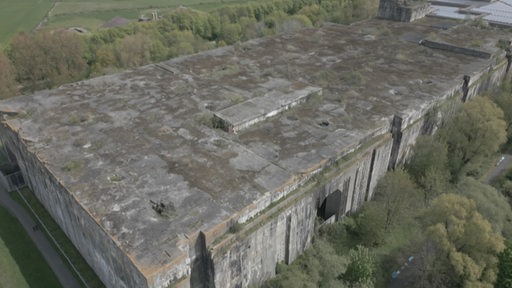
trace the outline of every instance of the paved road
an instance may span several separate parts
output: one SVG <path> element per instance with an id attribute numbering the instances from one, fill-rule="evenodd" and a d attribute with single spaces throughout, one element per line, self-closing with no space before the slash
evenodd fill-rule
<path id="1" fill-rule="evenodd" d="M 485 179 L 485 183 L 489 183 L 492 179 L 504 172 L 512 165 L 512 155 L 504 154 L 503 159 L 499 158 L 497 161 L 498 165 L 491 170 L 488 174 Z"/>
<path id="2" fill-rule="evenodd" d="M 11 214 L 17 218 L 33 241 L 57 277 L 62 286 L 66 288 L 70 288 L 81 287 L 74 276 L 70 271 L 48 240 L 43 232 L 38 230 L 34 230 L 33 228 L 36 224 L 29 213 L 20 205 L 12 199 L 6 190 L 0 186 L 0 205 L 4 206 Z"/>

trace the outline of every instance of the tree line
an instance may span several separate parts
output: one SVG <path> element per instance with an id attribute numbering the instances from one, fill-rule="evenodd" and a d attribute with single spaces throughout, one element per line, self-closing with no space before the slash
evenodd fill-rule
<path id="1" fill-rule="evenodd" d="M 53 31 L 38 31 L 34 33 L 18 33 L 0 54 L 0 98 L 6 98 L 21 92 L 54 87 L 58 85 L 159 61 L 255 38 L 283 32 L 289 32 L 306 27 L 318 26 L 327 21 L 339 23 L 346 23 L 375 15 L 378 4 L 378 0 L 274 0 L 225 6 L 206 12 L 183 7 L 174 10 L 165 15 L 158 21 L 130 24 L 126 26 L 99 30 L 82 36 L 65 30 Z"/>
<path id="2" fill-rule="evenodd" d="M 290 265 L 278 264 L 276 277 L 264 283 L 264 287 L 388 287 L 393 277 L 399 275 L 403 287 L 512 287 L 512 170 L 497 179 L 490 185 L 482 181 L 487 171 L 496 164 L 495 158 L 500 150 L 512 146 L 512 88 L 505 84 L 500 93 L 491 97 L 480 97 L 458 106 L 454 112 L 447 113 L 443 107 L 433 110 L 427 118 L 436 133 L 419 137 L 406 164 L 386 174 L 377 184 L 373 200 L 364 204 L 358 212 L 344 218 L 338 223 L 323 226 L 314 238 L 312 246 L 307 252 Z M 446 114 L 439 120 L 439 113 Z"/>

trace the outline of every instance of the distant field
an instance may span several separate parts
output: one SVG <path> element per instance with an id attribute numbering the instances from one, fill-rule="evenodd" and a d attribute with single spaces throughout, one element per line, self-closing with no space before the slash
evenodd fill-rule
<path id="1" fill-rule="evenodd" d="M 18 221 L 13 217 L 2 207 L 0 207 L 0 287 L 9 288 L 13 287 L 18 288 L 29 287 L 33 288 L 42 287 L 61 287 L 57 279 L 34 244 Z"/>
<path id="2" fill-rule="evenodd" d="M 135 20 L 142 14 L 150 16 L 152 10 L 156 10 L 161 14 L 180 6 L 184 6 L 205 11 L 210 10 L 225 5 L 247 2 L 249 0 L 102 0 L 63 0 L 59 1 L 51 0 L 0 0 L 0 46 L 5 45 L 12 36 L 21 31 L 32 31 L 43 19 L 47 13 L 51 10 L 50 17 L 43 27 L 51 29 L 75 27 L 82 27 L 88 30 L 94 30 L 98 28 L 107 21 L 116 16 L 120 16 L 128 19 Z M 56 6 L 52 9 L 54 2 Z"/>
<path id="3" fill-rule="evenodd" d="M 0 0 L 0 45 L 5 42 L 16 33 L 22 31 L 30 31 L 36 27 L 37 25 L 43 18 L 52 6 L 54 1 L 50 0 Z"/>
<path id="4" fill-rule="evenodd" d="M 156 10 L 161 14 L 180 6 L 184 6 L 205 11 L 224 5 L 248 2 L 245 0 L 106 0 L 102 1 L 94 0 L 83 0 L 81 1 L 67 0 L 56 2 L 55 8 L 51 12 L 49 22 L 44 26 L 52 29 L 56 28 L 77 27 L 82 27 L 88 30 L 95 30 L 107 21 L 116 16 L 120 16 L 128 19 L 135 20 L 143 13 L 147 16 L 151 16 L 151 11 Z"/>
<path id="5" fill-rule="evenodd" d="M 221 0 L 120 0 L 116 1 L 112 0 L 100 1 L 89 1 L 69 1 L 57 2 L 55 8 L 52 12 L 51 16 L 54 16 L 70 14 L 84 13 L 114 10 L 130 10 L 154 8 L 160 8 L 175 7 L 182 5 L 190 6 L 199 4 L 203 2 L 208 3 L 217 3 L 221 4 Z"/>
<path id="6" fill-rule="evenodd" d="M 120 16 L 129 19 L 133 20 L 137 19 L 140 13 L 134 10 L 116 10 L 112 11 L 108 11 L 94 12 L 74 14 L 62 15 L 51 17 L 49 22 L 43 27 L 53 29 L 59 28 L 80 27 L 87 29 L 88 31 L 92 31 L 102 26 L 106 22 L 116 16 Z"/>

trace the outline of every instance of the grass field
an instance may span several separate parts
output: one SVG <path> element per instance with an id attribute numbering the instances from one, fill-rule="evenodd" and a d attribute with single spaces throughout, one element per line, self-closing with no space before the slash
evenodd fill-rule
<path id="1" fill-rule="evenodd" d="M 204 4 L 213 4 L 218 6 L 228 4 L 234 0 L 153 0 L 112 0 L 104 1 L 92 0 L 73 1 L 67 0 L 69 1 L 61 1 L 57 2 L 54 9 L 51 14 L 51 16 L 66 15 L 71 14 L 121 10 L 141 10 L 157 8 L 173 8 L 181 6 L 192 7 Z"/>
<path id="2" fill-rule="evenodd" d="M 139 17 L 139 12 L 134 10 L 116 10 L 114 11 L 106 11 L 85 13 L 64 15 L 55 16 L 51 17 L 49 22 L 43 27 L 51 29 L 61 28 L 78 27 L 87 29 L 88 31 L 92 31 L 97 29 L 103 25 L 106 22 L 116 16 L 120 16 L 129 19 L 134 20 Z"/>
<path id="3" fill-rule="evenodd" d="M 0 0 L 0 45 L 6 43 L 8 39 L 18 32 L 23 31 L 32 31 L 44 17 L 52 6 L 54 1 L 52 0 Z"/>
<path id="4" fill-rule="evenodd" d="M 57 3 L 52 11 L 48 23 L 44 26 L 50 29 L 72 27 L 81 27 L 90 31 L 98 28 L 107 21 L 116 16 L 120 16 L 132 20 L 136 20 L 142 13 L 150 17 L 153 10 L 157 10 L 160 15 L 171 10 L 183 5 L 194 9 L 206 11 L 225 5 L 247 2 L 247 0 L 126 0 L 90 1 L 86 0 L 78 1 L 68 1 L 62 1 Z"/>
<path id="5" fill-rule="evenodd" d="M 3 267 L 0 270 L 0 288 L 14 287 L 18 287 L 22 288 L 29 287 L 18 266 L 15 259 L 11 255 L 9 250 L 1 238 L 0 240 L 0 267 Z"/>
<path id="6" fill-rule="evenodd" d="M 47 14 L 51 15 L 43 27 L 51 29 L 75 27 L 81 27 L 90 31 L 98 28 L 107 21 L 116 16 L 120 16 L 128 19 L 135 20 L 142 14 L 150 16 L 152 10 L 156 10 L 161 14 L 180 6 L 184 6 L 200 10 L 207 11 L 225 5 L 247 2 L 247 0 L 106 0 L 102 1 L 98 0 L 63 0 L 59 1 L 51 0 L 0 0 L 0 47 L 6 45 L 9 39 L 18 32 L 25 31 L 32 31 L 43 19 Z"/>
<path id="7" fill-rule="evenodd" d="M 57 279 L 23 228 L 16 219 L 9 214 L 2 206 L 0 208 L 0 287 L 7 288 L 29 287 L 33 288 L 42 287 L 61 287 Z"/>

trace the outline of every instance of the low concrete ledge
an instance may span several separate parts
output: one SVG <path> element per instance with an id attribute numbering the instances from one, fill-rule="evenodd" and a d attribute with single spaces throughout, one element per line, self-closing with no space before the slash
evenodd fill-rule
<path id="1" fill-rule="evenodd" d="M 445 43 L 437 42 L 424 39 L 419 42 L 420 45 L 430 48 L 435 49 L 443 50 L 452 52 L 465 55 L 483 59 L 490 59 L 491 57 L 491 53 L 479 50 L 461 47 Z"/>
<path id="2" fill-rule="evenodd" d="M 310 95 L 322 93 L 322 88 L 308 86 L 298 90 L 294 90 L 288 93 L 284 93 L 280 91 L 272 91 L 260 97 L 253 98 L 226 108 L 214 113 L 214 121 L 217 127 L 221 128 L 227 132 L 236 133 L 241 130 L 249 127 L 268 118 L 278 114 L 306 101 Z"/>

